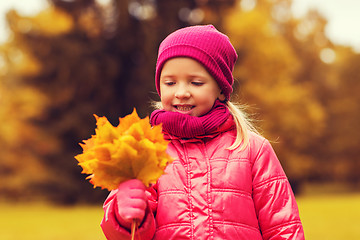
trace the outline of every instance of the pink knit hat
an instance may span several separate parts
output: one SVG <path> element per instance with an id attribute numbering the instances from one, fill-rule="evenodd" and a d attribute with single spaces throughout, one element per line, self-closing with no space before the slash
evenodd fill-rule
<path id="1" fill-rule="evenodd" d="M 177 57 L 189 57 L 194 59 L 201 63 L 214 78 L 216 80 L 226 99 L 230 99 L 230 95 L 232 91 L 233 79 L 232 73 L 234 65 L 237 59 L 237 54 L 228 37 L 224 34 L 220 32 L 212 25 L 201 25 L 197 26 L 193 26 L 180 29 L 172 33 L 164 39 L 160 45 L 158 55 L 155 78 L 157 91 L 160 96 L 160 76 L 162 68 L 167 60 Z"/>

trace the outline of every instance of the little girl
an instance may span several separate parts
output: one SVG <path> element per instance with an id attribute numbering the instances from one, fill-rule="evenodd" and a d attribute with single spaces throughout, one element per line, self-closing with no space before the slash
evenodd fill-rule
<path id="1" fill-rule="evenodd" d="M 178 30 L 168 36 L 160 45 L 155 75 L 156 87 L 161 99 L 161 108 L 153 112 L 150 119 L 152 125 L 162 124 L 165 137 L 170 141 L 168 152 L 175 160 L 166 168 L 166 172 L 153 187 L 147 188 L 138 180 L 130 180 L 120 184 L 117 190 L 112 191 L 104 204 L 105 215 L 101 224 L 104 233 L 109 240 L 130 239 L 130 228 L 132 220 L 136 219 L 140 224 L 138 232 L 142 240 L 155 239 L 167 240 L 172 239 L 242 239 L 247 240 L 274 239 L 305 239 L 296 202 L 287 178 L 269 142 L 257 134 L 242 112 L 229 101 L 233 83 L 232 71 L 237 57 L 236 52 L 226 35 L 222 34 L 211 25 L 189 27 Z"/>

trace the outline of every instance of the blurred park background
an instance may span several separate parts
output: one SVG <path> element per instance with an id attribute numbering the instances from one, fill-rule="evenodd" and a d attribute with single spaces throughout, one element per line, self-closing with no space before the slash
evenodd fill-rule
<path id="1" fill-rule="evenodd" d="M 259 129 L 272 143 L 296 194 L 308 239 L 360 239 L 359 223 L 360 157 L 360 54 L 349 46 L 333 42 L 325 32 L 328 20 L 318 10 L 312 10 L 300 17 L 295 17 L 291 10 L 293 0 L 48 0 L 42 10 L 32 15 L 23 15 L 12 9 L 5 14 L 10 34 L 0 46 L 0 224 L 0 238 L 4 240 L 16 239 L 21 240 L 16 229 L 29 229 L 25 237 L 36 236 L 36 239 L 102 239 L 99 223 L 102 216 L 101 205 L 108 193 L 100 189 L 94 189 L 81 173 L 74 156 L 82 152 L 78 143 L 94 134 L 95 122 L 93 115 L 105 116 L 116 126 L 119 118 L 131 113 L 134 107 L 143 118 L 152 112 L 149 102 L 158 99 L 153 81 L 158 46 L 162 39 L 175 29 L 196 24 L 212 24 L 229 36 L 239 56 L 234 72 L 236 82 L 232 100 L 245 104 Z M 77 232 L 69 235 L 37 233 L 34 226 L 38 222 L 42 225 L 50 224 L 63 229 L 78 223 Z M 43 216 L 42 221 L 33 219 L 35 215 Z"/>

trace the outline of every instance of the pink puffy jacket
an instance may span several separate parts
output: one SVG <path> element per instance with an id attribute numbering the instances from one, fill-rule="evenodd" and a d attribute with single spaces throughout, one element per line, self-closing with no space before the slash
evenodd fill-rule
<path id="1" fill-rule="evenodd" d="M 250 133 L 250 145 L 244 150 L 225 150 L 234 142 L 235 131 L 233 121 L 228 120 L 220 130 L 206 137 L 188 140 L 172 138 L 168 148 L 169 154 L 175 158 L 174 162 L 167 167 L 166 172 L 158 181 L 156 185 L 148 189 L 149 206 L 143 222 L 138 230 L 142 240 L 155 239 L 163 240 L 178 239 L 191 239 L 195 240 L 206 239 L 242 239 L 247 240 L 274 239 L 305 239 L 295 199 L 287 178 L 269 142 L 260 136 Z M 130 239 L 130 233 L 119 225 L 117 218 L 116 194 L 112 191 L 104 204 L 104 216 L 101 226 L 108 240 Z"/>

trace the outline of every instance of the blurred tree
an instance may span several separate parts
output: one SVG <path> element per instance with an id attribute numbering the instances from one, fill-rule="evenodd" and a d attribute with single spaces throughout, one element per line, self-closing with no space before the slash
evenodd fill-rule
<path id="1" fill-rule="evenodd" d="M 356 146 L 360 136 L 356 122 L 360 121 L 358 111 L 358 104 L 359 100 L 355 93 L 359 88 L 358 74 L 355 69 L 359 66 L 359 59 L 355 53 L 348 47 L 338 46 L 334 45 L 325 35 L 326 20 L 316 11 L 310 11 L 304 18 L 290 21 L 286 28 L 286 37 L 295 50 L 302 62 L 300 70 L 296 76 L 296 81 L 307 85 L 312 91 L 318 101 L 326 111 L 326 115 L 321 136 L 316 138 L 309 147 L 306 152 L 311 155 L 317 161 L 313 161 L 312 168 L 309 176 L 310 180 L 319 181 L 344 181 L 358 183 L 360 179 L 359 174 L 353 174 L 360 170 L 358 153 L 360 149 Z"/>
<path id="2" fill-rule="evenodd" d="M 327 72 L 327 78 L 320 86 L 322 89 L 321 100 L 328 110 L 328 119 L 325 132 L 320 141 L 315 147 L 317 148 L 316 154 L 320 160 L 317 162 L 319 169 L 322 165 L 325 170 L 315 172 L 313 177 L 328 180 L 346 182 L 359 186 L 360 180 L 359 172 L 360 168 L 359 146 L 360 138 L 360 129 L 359 125 L 360 119 L 359 109 L 360 97 L 357 93 L 360 89 L 360 77 L 359 73 L 360 61 L 360 54 L 354 54 L 349 48 L 338 46 L 333 49 L 336 54 L 336 59 L 332 65 L 331 70 Z"/>
<path id="3" fill-rule="evenodd" d="M 299 41 L 293 37 L 289 39 L 287 35 L 289 30 L 294 31 L 294 27 L 289 27 L 292 19 L 290 10 L 291 0 L 278 0 L 276 1 L 239 1 L 238 7 L 231 9 L 226 20 L 225 29 L 233 42 L 239 54 L 239 60 L 234 73 L 239 82 L 238 96 L 239 100 L 256 107 L 252 111 L 258 114 L 259 118 L 264 121 L 258 122 L 262 130 L 269 139 L 275 142 L 274 146 L 292 184 L 295 192 L 300 184 L 308 178 L 315 161 L 312 155 L 312 146 L 322 134 L 326 114 L 321 104 L 312 90 L 312 81 L 299 81 L 298 76 L 309 71 L 304 65 L 308 65 L 309 57 L 318 58 L 317 49 L 307 56 L 299 56 L 298 49 L 294 47 Z M 314 48 L 313 43 L 309 43 L 309 47 Z M 318 65 L 322 64 L 319 59 Z"/>
<path id="4" fill-rule="evenodd" d="M 43 141 L 45 138 L 44 134 L 39 133 L 39 129 L 26 120 L 42 115 L 48 100 L 45 95 L 35 88 L 22 82 L 22 77 L 29 77 L 38 74 L 41 68 L 40 64 L 26 49 L 15 46 L 13 42 L 9 42 L 0 47 L 0 118 L 2 123 L 0 126 L 0 143 L 1 147 L 0 166 L 0 176 L 2 183 L 0 189 L 1 195 L 11 198 L 20 198 L 30 193 L 23 185 L 31 185 L 48 180 L 50 177 L 46 171 L 46 167 L 41 164 L 29 148 L 29 145 L 33 145 L 40 152 L 45 152 L 55 147 L 56 143 L 53 139 L 47 139 L 47 141 Z M 14 15 L 14 12 L 9 13 Z"/>
<path id="5" fill-rule="evenodd" d="M 222 19 L 216 14 L 220 9 L 230 6 L 233 1 L 220 1 L 212 0 L 206 1 L 184 0 L 180 1 L 128 0 L 91 1 L 77 0 L 72 1 L 50 0 L 50 7 L 34 17 L 21 17 L 14 11 L 9 12 L 7 17 L 12 33 L 12 40 L 4 47 L 3 56 L 9 70 L 0 81 L 7 84 L 0 90 L 7 92 L 12 89 L 22 95 L 26 88 L 32 98 L 24 99 L 8 94 L 9 102 L 2 102 L 8 106 L 0 113 L 0 119 L 8 118 L 5 109 L 11 110 L 18 125 L 10 128 L 14 123 L 7 123 L 4 127 L 10 135 L 19 134 L 18 138 L 13 140 L 14 148 L 6 147 L 9 153 L 13 151 L 13 157 L 1 156 L 13 170 L 10 176 L 18 176 L 20 188 L 8 187 L 16 192 L 15 196 L 25 194 L 25 188 L 30 193 L 41 193 L 60 203 L 73 203 L 77 201 L 91 201 L 102 200 L 107 193 L 103 191 L 93 191 L 90 184 L 85 181 L 73 157 L 82 150 L 78 145 L 80 141 L 89 137 L 95 127 L 95 120 L 92 115 L 106 116 L 115 125 L 118 118 L 130 113 L 135 106 L 141 116 L 147 115 L 150 111 L 149 102 L 157 97 L 153 82 L 154 71 L 158 44 L 170 32 L 181 27 L 203 22 L 206 14 L 211 15 L 213 19 Z M 24 153 L 28 153 L 23 158 L 36 169 L 30 173 L 39 176 L 38 181 L 28 181 L 23 172 L 17 169 L 20 160 Z M 18 118 L 22 111 L 12 106 L 14 100 L 27 110 L 34 108 L 35 113 Z M 17 53 L 21 53 L 22 59 L 17 59 L 15 64 L 8 49 Z M 1 136 L 0 140 L 7 144 L 10 140 L 5 136 Z M 16 65 L 25 66 L 23 71 L 15 70 Z M 8 175 L 0 173 L 1 179 Z M 25 129 L 29 134 L 24 138 Z M 207 14 L 202 8 L 206 7 Z"/>

